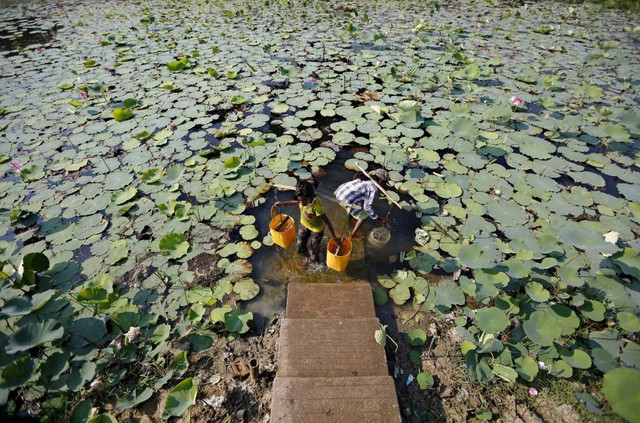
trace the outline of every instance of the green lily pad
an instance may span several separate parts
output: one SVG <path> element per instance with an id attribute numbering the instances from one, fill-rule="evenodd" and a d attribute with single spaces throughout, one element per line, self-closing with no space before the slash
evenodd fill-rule
<path id="1" fill-rule="evenodd" d="M 387 293 L 384 289 L 380 287 L 376 287 L 373 291 L 373 297 L 375 305 L 383 305 L 387 304 L 389 298 Z"/>
<path id="2" fill-rule="evenodd" d="M 637 405 L 640 403 L 640 390 L 637 389 L 640 384 L 640 370 L 629 368 L 618 368 L 607 372 L 604 376 L 602 390 L 612 409 L 618 414 L 624 418 L 632 422 L 638 421 Z"/>
<path id="3" fill-rule="evenodd" d="M 241 300 L 249 300 L 255 297 L 259 293 L 260 287 L 251 279 L 247 278 L 239 281 L 234 284 L 233 291 L 238 294 Z"/>
<path id="4" fill-rule="evenodd" d="M 118 423 L 117 419 L 108 413 L 103 413 L 92 417 L 92 418 L 87 421 L 87 423 Z"/>
<path id="5" fill-rule="evenodd" d="M 525 291 L 533 301 L 540 302 L 545 302 L 549 300 L 550 294 L 546 289 L 544 289 L 543 285 L 537 282 L 529 282 L 525 287 Z"/>
<path id="6" fill-rule="evenodd" d="M 416 380 L 420 389 L 423 390 L 432 387 L 434 384 L 434 379 L 430 372 L 421 372 L 416 376 Z"/>
<path id="7" fill-rule="evenodd" d="M 571 367 L 581 369 L 587 369 L 591 367 L 592 363 L 590 356 L 585 352 L 581 350 L 577 349 L 567 350 L 569 349 L 559 349 L 559 352 L 562 359 L 568 363 Z"/>
<path id="8" fill-rule="evenodd" d="M 230 306 L 223 306 L 218 308 L 214 308 L 211 312 L 210 316 L 210 320 L 214 323 L 219 322 L 224 322 L 227 314 L 232 311 L 232 307 Z"/>
<path id="9" fill-rule="evenodd" d="M 122 239 L 114 242 L 112 244 L 109 251 L 109 256 L 106 263 L 113 265 L 129 256 L 129 248 L 127 244 L 127 239 Z"/>
<path id="10" fill-rule="evenodd" d="M 178 259 L 186 255 L 189 249 L 189 244 L 184 236 L 184 235 L 176 233 L 169 233 L 162 238 L 159 242 L 159 248 L 161 252 L 165 255 L 170 257 L 174 259 Z"/>
<path id="11" fill-rule="evenodd" d="M 454 198 L 458 197 L 462 195 L 462 190 L 459 186 L 454 183 L 442 183 L 435 186 L 434 192 L 439 196 L 443 198 Z"/>
<path id="12" fill-rule="evenodd" d="M 233 332 L 241 334 L 248 332 L 249 328 L 248 323 L 253 317 L 253 313 L 244 310 L 238 309 L 234 309 L 225 316 L 225 324 L 226 328 L 229 332 Z"/>
<path id="13" fill-rule="evenodd" d="M 133 113 L 130 109 L 126 108 L 115 108 L 113 112 L 113 118 L 118 122 L 122 122 L 127 120 L 133 117 Z"/>
<path id="14" fill-rule="evenodd" d="M 519 376 L 524 380 L 528 382 L 532 382 L 535 378 L 539 370 L 538 363 L 532 358 L 528 356 L 522 356 L 524 357 L 519 357 L 514 360 L 515 365 L 516 365 L 515 369 Z"/>
<path id="15" fill-rule="evenodd" d="M 256 229 L 254 225 L 245 225 L 247 226 L 243 226 L 240 230 L 240 234 L 244 240 L 252 240 L 256 238 L 259 234 L 258 230 Z"/>
<path id="16" fill-rule="evenodd" d="M 523 324 L 523 328 L 526 335 L 535 343 L 541 346 L 551 346 L 556 339 L 560 338 L 562 332 L 560 326 L 556 324 L 554 317 L 548 313 L 541 311 L 534 311 L 529 318 Z"/>
<path id="17" fill-rule="evenodd" d="M 15 332 L 9 336 L 5 351 L 10 354 L 28 350 L 36 346 L 62 338 L 64 334 L 64 328 L 55 320 L 46 320 L 42 322 L 32 323 L 26 326 L 21 327 Z"/>
<path id="18" fill-rule="evenodd" d="M 475 319 L 479 329 L 487 333 L 491 333 L 491 334 L 500 332 L 506 329 L 510 323 L 507 316 L 503 311 L 496 307 L 492 307 L 488 308 L 482 308 L 475 313 Z"/>
<path id="19" fill-rule="evenodd" d="M 36 365 L 33 359 L 27 356 L 18 359 L 12 362 L 3 369 L 1 373 L 2 379 L 0 383 L 0 388 L 7 389 L 12 389 L 24 385 L 35 375 Z"/>
<path id="20" fill-rule="evenodd" d="M 558 377 L 567 378 L 571 378 L 573 374 L 573 369 L 568 363 L 563 360 L 558 360 L 553 362 L 549 368 L 549 373 L 554 376 Z"/>
<path id="21" fill-rule="evenodd" d="M 628 332 L 634 333 L 640 331 L 640 320 L 637 315 L 626 311 L 621 311 L 617 313 L 617 319 L 621 328 Z"/>
<path id="22" fill-rule="evenodd" d="M 424 330 L 420 328 L 417 328 L 412 330 L 408 332 L 408 336 L 410 341 L 411 346 L 417 346 L 424 345 L 426 341 L 426 334 Z"/>
<path id="23" fill-rule="evenodd" d="M 582 306 L 580 311 L 583 315 L 591 320 L 598 322 L 604 320 L 604 315 L 606 311 L 605 306 L 601 302 L 593 300 L 586 300 Z"/>
<path id="24" fill-rule="evenodd" d="M 181 416 L 186 410 L 186 409 L 195 404 L 199 381 L 197 378 L 187 378 L 179 383 L 173 388 L 169 392 L 163 413 L 163 419 L 167 419 L 172 416 Z"/>
<path id="25" fill-rule="evenodd" d="M 409 289 L 406 285 L 398 284 L 390 290 L 389 295 L 391 297 L 395 304 L 400 305 L 404 304 L 409 299 L 411 295 Z"/>

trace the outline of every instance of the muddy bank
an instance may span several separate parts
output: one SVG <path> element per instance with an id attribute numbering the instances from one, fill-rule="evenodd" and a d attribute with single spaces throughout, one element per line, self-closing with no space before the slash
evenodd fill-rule
<path id="1" fill-rule="evenodd" d="M 198 422 L 268 422 L 271 402 L 271 390 L 276 371 L 277 353 L 277 345 L 281 318 L 277 318 L 261 332 L 257 332 L 236 338 L 222 336 L 217 339 L 212 347 L 205 351 L 189 354 L 190 374 L 200 379 L 196 404 L 188 409 L 181 417 L 168 419 L 175 423 Z M 167 395 L 166 389 L 139 406 L 115 415 L 120 423 L 150 423 L 163 422 L 162 415 Z M 255 380 L 251 379 L 250 368 L 254 359 L 256 365 Z"/>

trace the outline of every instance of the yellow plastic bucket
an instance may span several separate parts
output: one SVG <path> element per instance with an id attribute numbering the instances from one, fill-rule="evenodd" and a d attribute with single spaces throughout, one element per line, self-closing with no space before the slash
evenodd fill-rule
<path id="1" fill-rule="evenodd" d="M 330 239 L 327 245 L 327 266 L 331 269 L 340 272 L 346 269 L 350 260 L 352 249 L 352 244 L 350 238 L 344 238 L 340 246 L 339 241 L 334 239 Z"/>
<path id="2" fill-rule="evenodd" d="M 271 235 L 275 244 L 285 249 L 291 246 L 296 239 L 295 223 L 292 217 L 285 214 L 275 214 L 275 210 L 272 210 L 272 218 L 269 225 Z"/>

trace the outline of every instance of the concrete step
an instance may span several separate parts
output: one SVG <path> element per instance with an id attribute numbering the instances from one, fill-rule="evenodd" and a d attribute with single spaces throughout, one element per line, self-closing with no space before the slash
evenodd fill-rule
<path id="1" fill-rule="evenodd" d="M 286 319 L 309 319 L 332 318 L 344 319 L 349 318 L 365 318 L 375 316 L 371 287 L 368 283 L 357 282 L 359 283 L 289 283 L 288 288 L 286 314 Z"/>
<path id="2" fill-rule="evenodd" d="M 383 347 L 376 343 L 374 336 L 375 330 L 379 329 L 378 319 L 372 318 L 336 319 L 284 319 L 280 330 L 277 377 L 340 377 L 363 376 L 384 376 L 388 375 L 385 353 Z"/>
<path id="3" fill-rule="evenodd" d="M 343 423 L 347 422 L 360 423 L 389 423 L 401 421 L 400 414 L 393 379 L 389 376 L 372 377 L 310 378 L 275 378 L 273 386 L 273 400 L 271 410 L 271 422 L 282 423 L 304 422 L 309 423 Z"/>

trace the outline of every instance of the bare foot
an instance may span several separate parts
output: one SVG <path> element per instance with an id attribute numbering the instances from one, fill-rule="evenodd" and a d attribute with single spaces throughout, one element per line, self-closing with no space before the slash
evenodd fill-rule
<path id="1" fill-rule="evenodd" d="M 309 266 L 309 260 L 306 256 L 301 262 L 301 266 L 300 264 L 301 269 L 307 269 Z"/>
<path id="2" fill-rule="evenodd" d="M 364 236 L 362 234 L 359 234 L 351 236 L 351 240 L 356 241 L 360 241 L 364 239 Z"/>

